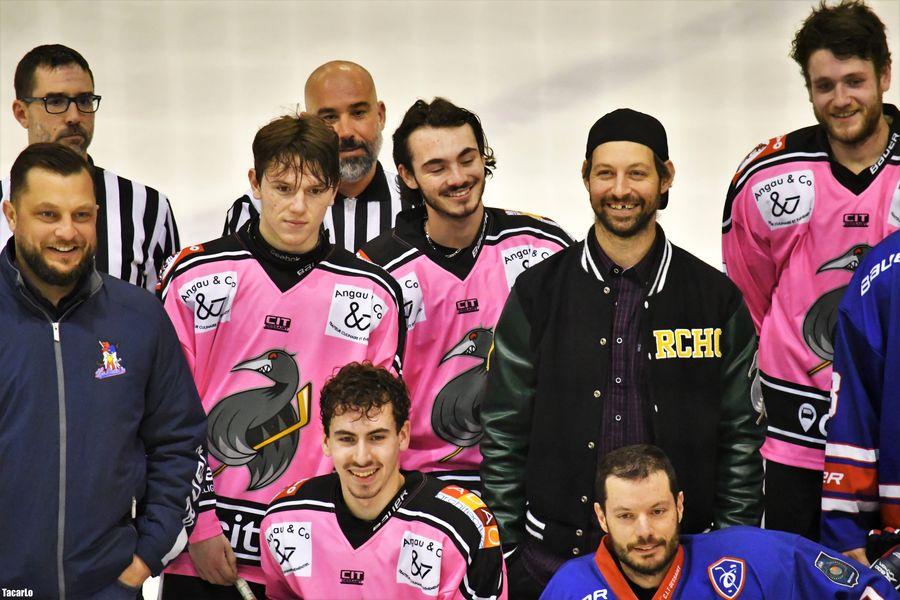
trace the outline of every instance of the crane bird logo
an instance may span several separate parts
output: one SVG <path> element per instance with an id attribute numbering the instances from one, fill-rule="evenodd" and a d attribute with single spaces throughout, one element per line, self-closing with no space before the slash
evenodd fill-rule
<path id="1" fill-rule="evenodd" d="M 443 356 L 439 365 L 453 358 L 466 356 L 479 359 L 478 364 L 462 372 L 446 383 L 436 396 L 433 406 L 431 420 L 432 428 L 436 435 L 457 448 L 451 453 L 438 461 L 442 463 L 449 461 L 465 448 L 477 445 L 483 435 L 483 430 L 480 417 L 480 408 L 487 378 L 487 369 L 486 360 L 493 341 L 493 330 L 479 327 L 470 330 Z"/>
<path id="2" fill-rule="evenodd" d="M 810 307 L 804 319 L 802 331 L 806 345 L 823 361 L 806 372 L 810 377 L 832 364 L 834 353 L 834 334 L 839 304 L 848 286 L 845 285 L 827 292 L 818 298 Z M 863 258 L 872 247 L 868 245 L 863 243 L 852 246 L 848 251 L 837 257 L 826 262 L 818 268 L 816 274 L 830 270 L 838 270 L 855 271 Z"/>
<path id="3" fill-rule="evenodd" d="M 293 458 L 299 443 L 301 429 L 309 423 L 312 391 L 311 382 L 300 387 L 300 372 L 293 355 L 282 349 L 272 349 L 235 365 L 230 371 L 254 371 L 272 381 L 273 385 L 240 391 L 221 399 L 210 412 L 208 418 L 208 434 L 209 452 L 222 463 L 212 474 L 216 476 L 229 467 L 245 466 L 249 469 L 251 479 L 247 490 L 257 490 L 272 484 L 284 473 Z"/>

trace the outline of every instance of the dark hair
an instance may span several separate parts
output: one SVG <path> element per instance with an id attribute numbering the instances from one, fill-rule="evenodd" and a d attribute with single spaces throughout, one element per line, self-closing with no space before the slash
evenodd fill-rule
<path id="1" fill-rule="evenodd" d="M 655 472 L 662 471 L 667 475 L 672 494 L 675 498 L 680 490 L 674 468 L 665 453 L 659 448 L 653 445 L 641 444 L 619 448 L 608 453 L 602 458 L 598 467 L 595 483 L 596 500 L 599 504 L 602 510 L 605 510 L 605 503 L 607 499 L 606 482 L 609 477 L 613 476 L 629 480 L 640 480 L 645 479 Z"/>
<path id="2" fill-rule="evenodd" d="M 72 148 L 59 143 L 36 143 L 27 147 L 20 153 L 11 167 L 10 176 L 11 201 L 16 202 L 27 189 L 27 174 L 34 169 L 42 169 L 63 176 L 73 175 L 83 171 L 90 173 L 90 168 L 86 160 Z"/>
<path id="3" fill-rule="evenodd" d="M 880 77 L 884 68 L 890 64 L 891 60 L 886 38 L 885 26 L 879 18 L 864 2 L 857 0 L 844 0 L 836 6 L 829 6 L 822 0 L 796 33 L 792 43 L 791 57 L 799 64 L 808 88 L 810 85 L 808 63 L 810 56 L 818 50 L 826 49 L 842 60 L 854 57 L 873 62 L 876 76 Z"/>
<path id="4" fill-rule="evenodd" d="M 658 176 L 661 182 L 666 181 L 671 175 L 666 166 L 664 161 L 653 151 L 653 159 L 655 168 Z M 592 155 L 583 163 L 582 174 L 583 179 L 587 180 L 589 177 L 592 164 Z"/>
<path id="5" fill-rule="evenodd" d="M 17 65 L 14 77 L 14 86 L 17 99 L 32 96 L 34 87 L 35 73 L 39 67 L 46 67 L 52 69 L 73 64 L 78 65 L 89 74 L 93 85 L 94 79 L 92 72 L 87 62 L 80 53 L 66 46 L 57 44 L 43 45 L 34 48 L 24 55 Z"/>
<path id="6" fill-rule="evenodd" d="M 262 127 L 257 133 L 253 142 L 254 166 L 257 180 L 261 185 L 266 170 L 274 165 L 281 170 L 307 170 L 329 188 L 336 188 L 340 180 L 339 153 L 339 138 L 333 129 L 317 116 L 306 113 L 281 116 Z"/>
<path id="7" fill-rule="evenodd" d="M 424 127 L 445 128 L 458 127 L 468 124 L 472 130 L 485 165 L 485 176 L 490 177 L 496 164 L 493 151 L 489 145 L 480 120 L 476 114 L 464 108 L 459 107 L 444 98 L 436 97 L 430 104 L 422 100 L 417 100 L 406 113 L 400 125 L 393 135 L 393 157 L 396 167 L 402 165 L 409 173 L 413 173 L 411 151 L 408 144 L 409 137 L 417 129 Z M 414 205 L 422 204 L 422 199 L 419 190 L 410 189 L 398 175 L 401 199 Z"/>
<path id="8" fill-rule="evenodd" d="M 373 411 L 377 410 L 390 403 L 396 425 L 397 431 L 409 420 L 410 399 L 404 382 L 382 367 L 377 367 L 368 362 L 353 362 L 342 367 L 323 387 L 320 398 L 320 409 L 324 433 L 328 435 L 331 421 L 334 416 L 343 414 L 348 411 L 357 411 L 367 416 Z"/>

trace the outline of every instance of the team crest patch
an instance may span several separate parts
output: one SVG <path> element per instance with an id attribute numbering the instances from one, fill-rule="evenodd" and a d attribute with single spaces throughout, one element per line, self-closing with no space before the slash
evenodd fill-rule
<path id="1" fill-rule="evenodd" d="M 855 586 L 859 579 L 859 573 L 857 569 L 847 562 L 838 558 L 829 555 L 824 552 L 820 552 L 815 561 L 815 567 L 825 575 L 828 579 L 837 584 L 846 587 L 851 588 Z"/>
<path id="2" fill-rule="evenodd" d="M 492 548 L 500 545 L 498 525 L 494 516 L 479 496 L 458 486 L 446 486 L 436 497 L 453 505 L 464 513 L 479 531 L 481 535 L 480 548 Z"/>
<path id="3" fill-rule="evenodd" d="M 116 345 L 106 341 L 99 341 L 102 355 L 101 361 L 94 375 L 96 379 L 103 379 L 124 374 L 127 372 L 120 357 L 118 357 L 118 349 Z"/>
<path id="4" fill-rule="evenodd" d="M 733 600 L 737 598 L 741 595 L 746 579 L 746 564 L 744 560 L 727 556 L 721 558 L 715 562 L 708 566 L 708 576 L 714 590 L 719 597 L 729 600 Z"/>

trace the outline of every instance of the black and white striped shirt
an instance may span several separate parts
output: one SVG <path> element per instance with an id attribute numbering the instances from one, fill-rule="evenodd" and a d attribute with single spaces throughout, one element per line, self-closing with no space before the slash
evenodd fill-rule
<path id="1" fill-rule="evenodd" d="M 393 228 L 397 213 L 409 207 L 401 203 L 399 192 L 396 182 L 396 174 L 385 171 L 378 161 L 375 175 L 368 187 L 355 198 L 349 198 L 339 194 L 325 215 L 324 226 L 328 232 L 330 242 L 354 253 L 368 241 Z M 254 197 L 250 189 L 245 194 L 233 203 L 227 213 L 223 236 L 230 235 L 239 229 L 243 224 L 259 215 L 260 207 L 260 199 Z"/>
<path id="2" fill-rule="evenodd" d="M 173 212 L 166 196 L 154 189 L 121 177 L 110 171 L 97 166 L 91 162 L 96 199 L 98 203 L 96 269 L 154 292 L 163 261 L 179 249 L 179 238 Z M 4 247 L 12 234 L 6 218 L 0 218 L 0 248 Z M 10 199 L 10 180 L 7 176 L 0 185 L 0 201 Z"/>

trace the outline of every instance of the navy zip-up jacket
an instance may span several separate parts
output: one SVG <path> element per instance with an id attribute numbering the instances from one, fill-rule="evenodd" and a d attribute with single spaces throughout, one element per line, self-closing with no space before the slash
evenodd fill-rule
<path id="1" fill-rule="evenodd" d="M 0 521 L 0 588 L 33 592 L 34 598 L 82 599 L 102 596 L 137 554 L 155 575 L 183 548 L 193 524 L 194 505 L 206 480 L 205 445 L 206 418 L 174 330 L 159 302 L 148 291 L 93 271 L 56 312 L 27 287 L 14 263 L 13 238 L 0 256 Z"/>

